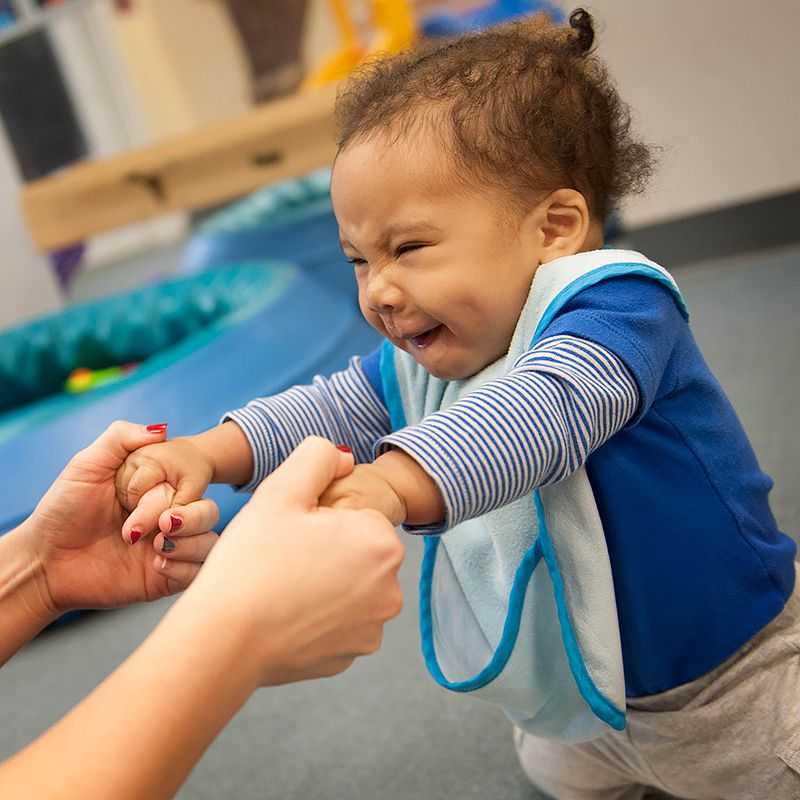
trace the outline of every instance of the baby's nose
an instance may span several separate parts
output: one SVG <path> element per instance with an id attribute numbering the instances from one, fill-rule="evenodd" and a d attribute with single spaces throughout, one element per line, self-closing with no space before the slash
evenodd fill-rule
<path id="1" fill-rule="evenodd" d="M 370 309 L 376 313 L 383 314 L 395 312 L 403 305 L 403 294 L 399 287 L 393 282 L 387 279 L 385 275 L 379 273 L 369 278 L 366 293 L 367 301 Z"/>

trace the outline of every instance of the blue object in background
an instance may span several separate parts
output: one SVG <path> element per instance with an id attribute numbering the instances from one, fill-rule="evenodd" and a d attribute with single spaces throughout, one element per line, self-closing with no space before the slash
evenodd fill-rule
<path id="1" fill-rule="evenodd" d="M 0 29 L 12 25 L 16 22 L 15 14 L 10 4 L 9 0 L 0 0 Z"/>
<path id="2" fill-rule="evenodd" d="M 522 16 L 543 12 L 550 16 L 554 23 L 561 24 L 565 18 L 560 8 L 545 0 L 495 0 L 484 7 L 463 13 L 456 13 L 444 11 L 427 16 L 422 22 L 422 32 L 427 37 L 450 37 L 462 35 L 513 20 Z"/>
<path id="3" fill-rule="evenodd" d="M 195 273 L 238 261 L 266 257 L 290 261 L 329 288 L 340 293 L 355 305 L 357 294 L 352 268 L 346 261 L 340 249 L 338 225 L 333 214 L 329 192 L 331 169 L 324 168 L 298 179 L 265 188 L 211 216 L 197 227 L 187 246 L 180 270 L 185 273 Z"/>

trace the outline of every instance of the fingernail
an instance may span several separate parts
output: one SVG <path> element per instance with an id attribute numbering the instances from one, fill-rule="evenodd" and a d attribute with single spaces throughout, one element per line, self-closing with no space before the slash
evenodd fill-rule
<path id="1" fill-rule="evenodd" d="M 176 515 L 170 514 L 170 524 L 171 522 L 170 532 L 179 530 L 182 526 L 183 522 L 182 518 Z"/>
<path id="2" fill-rule="evenodd" d="M 160 567 L 161 569 L 165 569 L 166 568 L 168 563 L 166 558 L 163 558 L 162 556 Z"/>
<path id="3" fill-rule="evenodd" d="M 147 425 L 146 428 L 147 432 L 153 434 L 160 434 L 166 432 L 169 423 L 160 423 L 156 424 Z"/>
<path id="4" fill-rule="evenodd" d="M 161 548 L 162 552 L 171 552 L 175 550 L 176 546 L 175 542 L 168 538 L 164 537 L 163 542 Z"/>
<path id="5" fill-rule="evenodd" d="M 352 449 L 348 446 L 344 444 L 336 444 L 336 449 L 342 452 L 347 453 L 352 453 Z"/>
<path id="6" fill-rule="evenodd" d="M 132 545 L 139 541 L 142 536 L 142 532 L 138 530 L 132 530 L 130 533 L 130 541 L 131 545 Z"/>

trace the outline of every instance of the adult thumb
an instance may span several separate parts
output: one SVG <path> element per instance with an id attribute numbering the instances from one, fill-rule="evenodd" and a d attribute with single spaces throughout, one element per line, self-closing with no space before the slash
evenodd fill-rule
<path id="1" fill-rule="evenodd" d="M 106 469 L 116 470 L 132 452 L 145 445 L 163 442 L 167 437 L 167 424 L 160 424 L 147 426 L 124 421 L 115 421 L 90 445 L 77 456 L 72 461 L 82 463 L 88 460 L 91 464 L 101 465 Z"/>
<path id="2" fill-rule="evenodd" d="M 318 504 L 319 498 L 334 480 L 350 474 L 354 467 L 354 460 L 351 454 L 339 451 L 330 441 L 317 437 L 309 437 L 300 444 L 278 469 L 273 472 L 261 485 L 254 494 L 253 500 L 260 496 L 269 497 L 273 502 L 304 508 L 315 508 Z"/>

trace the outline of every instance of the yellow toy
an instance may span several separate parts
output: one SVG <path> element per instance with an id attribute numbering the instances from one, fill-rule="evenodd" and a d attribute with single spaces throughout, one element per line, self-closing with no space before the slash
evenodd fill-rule
<path id="1" fill-rule="evenodd" d="M 129 374 L 136 368 L 137 364 L 128 364 L 121 366 L 116 366 L 98 370 L 93 370 L 86 368 L 78 368 L 71 373 L 65 384 L 66 391 L 70 394 L 82 394 L 109 383 L 119 380 Z"/>
<path id="2" fill-rule="evenodd" d="M 382 54 L 393 54 L 409 48 L 414 42 L 417 32 L 411 7 L 407 0 L 369 0 L 373 25 L 377 34 L 368 46 L 361 41 L 346 0 L 328 0 L 342 41 L 341 48 L 308 76 L 303 83 L 303 88 L 314 88 L 337 82 L 343 79 L 364 60 Z"/>

